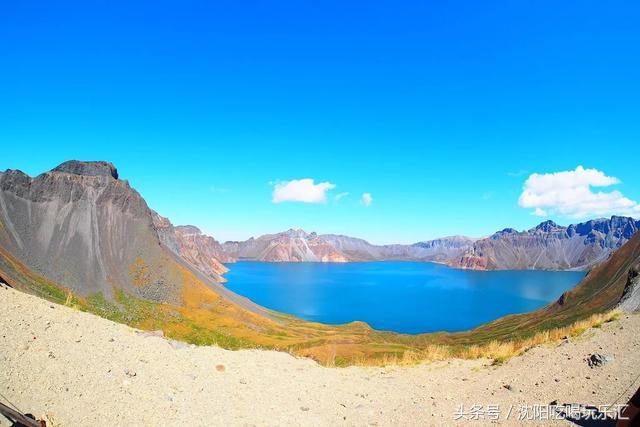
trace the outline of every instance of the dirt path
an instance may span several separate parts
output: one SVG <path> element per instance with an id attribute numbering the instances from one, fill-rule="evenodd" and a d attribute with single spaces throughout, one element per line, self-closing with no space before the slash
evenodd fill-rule
<path id="1" fill-rule="evenodd" d="M 611 404 L 640 372 L 640 315 L 626 316 L 571 342 L 537 348 L 498 367 L 492 367 L 487 360 L 442 362 L 412 367 L 327 369 L 309 360 L 297 359 L 285 353 L 251 350 L 233 352 L 214 347 L 181 346 L 159 337 L 141 333 L 131 328 L 2 287 L 0 291 L 0 393 L 23 410 L 41 416 L 48 413 L 61 426 L 163 425 L 449 425 L 459 423 L 455 418 L 459 404 L 467 414 L 474 404 L 483 405 L 484 421 L 477 421 L 477 425 L 490 423 L 487 405 L 500 405 L 502 419 L 498 424 L 517 425 L 522 405 L 547 404 L 552 401 L 596 405 Z M 613 356 L 614 360 L 599 368 L 590 368 L 583 359 L 595 351 Z M 503 420 L 512 404 L 510 420 Z M 626 403 L 632 390 L 620 399 Z M 7 422 L 0 416 L 0 426 Z"/>

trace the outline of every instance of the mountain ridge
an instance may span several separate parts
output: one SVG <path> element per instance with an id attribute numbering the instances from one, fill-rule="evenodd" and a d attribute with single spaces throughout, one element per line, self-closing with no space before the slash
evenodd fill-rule
<path id="1" fill-rule="evenodd" d="M 629 217 L 613 216 L 609 218 L 598 218 L 567 226 L 561 226 L 550 220 L 544 221 L 529 230 L 518 231 L 512 228 L 506 228 L 497 232 L 486 238 L 478 240 L 457 259 L 450 260 L 449 265 L 457 268 L 483 270 L 518 269 L 573 270 L 588 270 L 606 259 L 611 253 L 625 244 L 640 228 L 640 221 Z"/>
<path id="2" fill-rule="evenodd" d="M 279 233 L 266 234 L 243 241 L 229 241 L 222 243 L 223 250 L 235 259 L 271 262 L 347 262 L 397 260 L 439 262 L 454 268 L 481 270 L 532 269 L 549 270 L 587 270 L 606 260 L 610 254 L 629 240 L 640 228 L 640 221 L 629 217 L 613 216 L 609 218 L 599 218 L 562 227 L 551 220 L 546 220 L 527 230 L 519 231 L 513 228 L 504 228 L 485 238 L 476 239 L 463 236 L 451 236 L 408 244 L 374 245 L 363 239 L 340 234 L 319 234 L 298 229 L 292 229 Z M 313 248 L 322 248 L 321 252 L 331 256 L 318 256 Z"/>

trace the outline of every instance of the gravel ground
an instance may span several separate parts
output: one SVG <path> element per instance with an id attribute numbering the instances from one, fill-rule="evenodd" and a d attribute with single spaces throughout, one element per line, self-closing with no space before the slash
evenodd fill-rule
<path id="1" fill-rule="evenodd" d="M 622 394 L 619 402 L 626 402 L 640 384 L 623 393 L 640 372 L 640 315 L 629 315 L 588 332 L 578 339 L 536 348 L 499 366 L 493 366 L 486 360 L 440 362 L 410 367 L 369 368 L 323 368 L 311 360 L 295 358 L 286 353 L 256 350 L 229 351 L 214 347 L 196 347 L 178 343 L 4 287 L 0 287 L 0 393 L 23 411 L 42 417 L 46 415 L 54 426 L 156 425 L 160 426 L 217 425 L 452 425 L 465 423 L 519 425 L 518 417 L 529 416 L 536 410 L 533 405 L 553 402 L 595 405 L 611 404 Z M 585 359 L 593 353 L 601 353 L 614 359 L 600 367 L 590 367 Z M 0 426 L 10 424 L 0 416 Z M 501 419 L 493 420 L 497 408 Z"/>

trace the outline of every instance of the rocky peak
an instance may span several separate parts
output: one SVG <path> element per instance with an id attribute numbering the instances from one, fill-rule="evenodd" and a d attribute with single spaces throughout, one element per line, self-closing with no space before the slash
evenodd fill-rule
<path id="1" fill-rule="evenodd" d="M 309 236 L 304 230 L 300 229 L 290 229 L 283 233 L 283 235 L 289 238 L 305 238 Z"/>
<path id="2" fill-rule="evenodd" d="M 118 179 L 118 173 L 116 167 L 111 163 L 103 161 L 85 161 L 71 160 L 63 163 L 50 171 L 53 172 L 61 172 L 75 175 L 90 176 L 105 176 Z"/>
<path id="3" fill-rule="evenodd" d="M 595 231 L 605 234 L 613 233 L 629 240 L 633 234 L 637 231 L 640 226 L 640 221 L 637 221 L 630 217 L 613 216 L 609 219 L 605 218 L 595 219 L 576 225 L 576 230 L 579 235 L 588 235 Z"/>
<path id="4" fill-rule="evenodd" d="M 202 235 L 202 231 L 197 227 L 192 225 L 185 225 L 183 226 L 175 226 L 176 230 L 186 236 L 191 235 Z"/>
<path id="5" fill-rule="evenodd" d="M 490 235 L 490 239 L 494 240 L 499 239 L 504 236 L 512 234 L 516 234 L 519 232 L 518 231 L 512 228 L 506 228 L 502 230 L 495 233 L 491 236 Z"/>
<path id="6" fill-rule="evenodd" d="M 548 220 L 541 223 L 531 230 L 529 231 L 536 232 L 534 231 L 550 233 L 548 232 L 560 231 L 564 230 L 564 227 L 560 226 L 553 221 L 552 220 Z"/>

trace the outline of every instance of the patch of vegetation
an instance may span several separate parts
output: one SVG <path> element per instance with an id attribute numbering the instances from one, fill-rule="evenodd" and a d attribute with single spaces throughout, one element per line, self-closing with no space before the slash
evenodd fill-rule
<path id="1" fill-rule="evenodd" d="M 107 300 L 101 292 L 88 297 L 86 301 L 87 303 L 86 310 L 100 316 L 119 323 L 127 323 L 127 318 L 121 307 Z"/>

